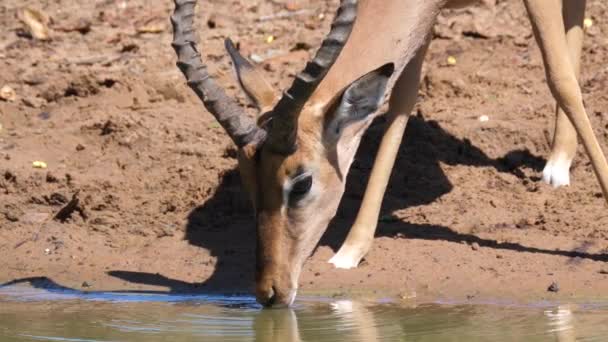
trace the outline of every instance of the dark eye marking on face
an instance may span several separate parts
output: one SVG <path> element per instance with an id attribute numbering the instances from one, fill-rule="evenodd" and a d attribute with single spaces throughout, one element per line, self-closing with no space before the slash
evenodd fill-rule
<path id="1" fill-rule="evenodd" d="M 301 172 L 292 179 L 288 197 L 290 206 L 297 204 L 301 200 L 309 193 L 312 186 L 313 180 L 312 174 L 308 173 Z"/>

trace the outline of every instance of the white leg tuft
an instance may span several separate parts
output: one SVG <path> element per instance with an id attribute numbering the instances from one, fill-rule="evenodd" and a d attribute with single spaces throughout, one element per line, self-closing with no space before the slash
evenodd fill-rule
<path id="1" fill-rule="evenodd" d="M 559 156 L 555 158 L 550 158 L 545 167 L 543 171 L 543 181 L 551 185 L 555 188 L 562 186 L 570 185 L 570 169 L 572 161 L 562 156 Z"/>
<path id="2" fill-rule="evenodd" d="M 342 269 L 349 269 L 356 268 L 363 257 L 365 253 L 359 248 L 354 248 L 351 246 L 347 246 L 343 245 L 340 249 L 328 262 L 332 264 L 337 268 Z"/>

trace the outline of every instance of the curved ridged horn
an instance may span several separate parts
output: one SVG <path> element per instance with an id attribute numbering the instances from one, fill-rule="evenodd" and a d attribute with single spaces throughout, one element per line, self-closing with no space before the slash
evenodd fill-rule
<path id="1" fill-rule="evenodd" d="M 313 60 L 307 64 L 304 70 L 296 77 L 291 86 L 283 95 L 274 108 L 269 135 L 267 143 L 274 152 L 285 154 L 291 154 L 296 150 L 297 124 L 300 111 L 323 79 L 341 52 L 353 28 L 357 12 L 357 0 L 342 0 L 327 36 L 322 43 Z"/>
<path id="2" fill-rule="evenodd" d="M 195 92 L 202 101 L 207 110 L 213 115 L 239 148 L 251 144 L 258 146 L 265 138 L 266 132 L 258 127 L 253 119 L 247 116 L 239 105 L 224 92 L 217 84 L 209 74 L 207 69 L 196 46 L 196 37 L 193 27 L 194 10 L 197 0 L 175 0 L 175 9 L 171 19 L 173 27 L 173 40 L 172 45 L 178 57 L 177 65 L 184 75 L 190 88 Z"/>

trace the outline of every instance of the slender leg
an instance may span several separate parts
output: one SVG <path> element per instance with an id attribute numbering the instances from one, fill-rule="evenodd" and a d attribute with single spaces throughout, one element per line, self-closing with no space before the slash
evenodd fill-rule
<path id="1" fill-rule="evenodd" d="M 606 200 L 608 203 L 608 164 L 596 137 L 584 107 L 580 88 L 576 78 L 574 68 L 568 56 L 568 47 L 565 36 L 565 31 L 562 19 L 562 0 L 525 0 L 536 38 L 542 53 L 549 87 L 560 107 L 568 117 L 576 130 L 590 159 Z"/>
<path id="2" fill-rule="evenodd" d="M 543 180 L 547 183 L 557 187 L 571 184 L 569 172 L 572 161 L 575 157 L 577 146 L 577 135 L 575 129 L 566 115 L 557 103 L 556 105 L 556 120 L 552 148 L 548 161 L 543 171 Z M 582 49 L 584 33 L 583 26 L 586 0 L 564 0 L 563 16 L 570 61 L 574 69 L 575 75 L 578 80 L 580 73 L 580 60 Z"/>
<path id="3" fill-rule="evenodd" d="M 380 145 L 361 206 L 355 221 L 344 243 L 336 255 L 328 261 L 338 267 L 347 269 L 356 267 L 371 247 L 377 225 L 382 201 L 408 120 L 410 114 L 416 102 L 422 64 L 429 44 L 425 44 L 404 70 L 394 86 L 389 104 L 388 124 Z"/>

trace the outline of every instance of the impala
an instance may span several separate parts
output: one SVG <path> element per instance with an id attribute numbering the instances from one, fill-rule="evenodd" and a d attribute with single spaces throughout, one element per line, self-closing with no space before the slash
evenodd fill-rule
<path id="1" fill-rule="evenodd" d="M 468 5 L 469 0 L 342 0 L 329 32 L 315 56 L 281 96 L 264 80 L 259 70 L 239 54 L 230 40 L 226 40 L 226 47 L 235 67 L 240 85 L 259 108 L 258 119 L 248 117 L 234 99 L 230 98 L 209 74 L 197 49 L 193 23 L 196 0 L 177 0 L 172 19 L 174 30 L 173 46 L 178 56 L 178 66 L 206 108 L 221 124 L 238 148 L 239 171 L 256 213 L 257 236 L 256 297 L 264 306 L 286 306 L 293 302 L 303 264 L 312 251 L 335 214 L 344 191 L 346 177 L 363 134 L 385 101 L 389 103 L 388 122 L 357 218 L 343 245 L 330 261 L 338 268 L 355 268 L 371 247 L 382 200 L 409 115 L 415 103 L 422 65 L 436 17 L 442 8 Z M 578 134 L 591 161 L 605 198 L 608 198 L 608 166 L 584 108 L 578 80 L 579 60 L 582 47 L 585 0 L 524 0 L 537 42 L 540 47 L 550 90 L 557 102 L 557 121 L 552 148 L 542 177 L 553 186 L 569 185 L 569 168 L 575 153 Z"/>

